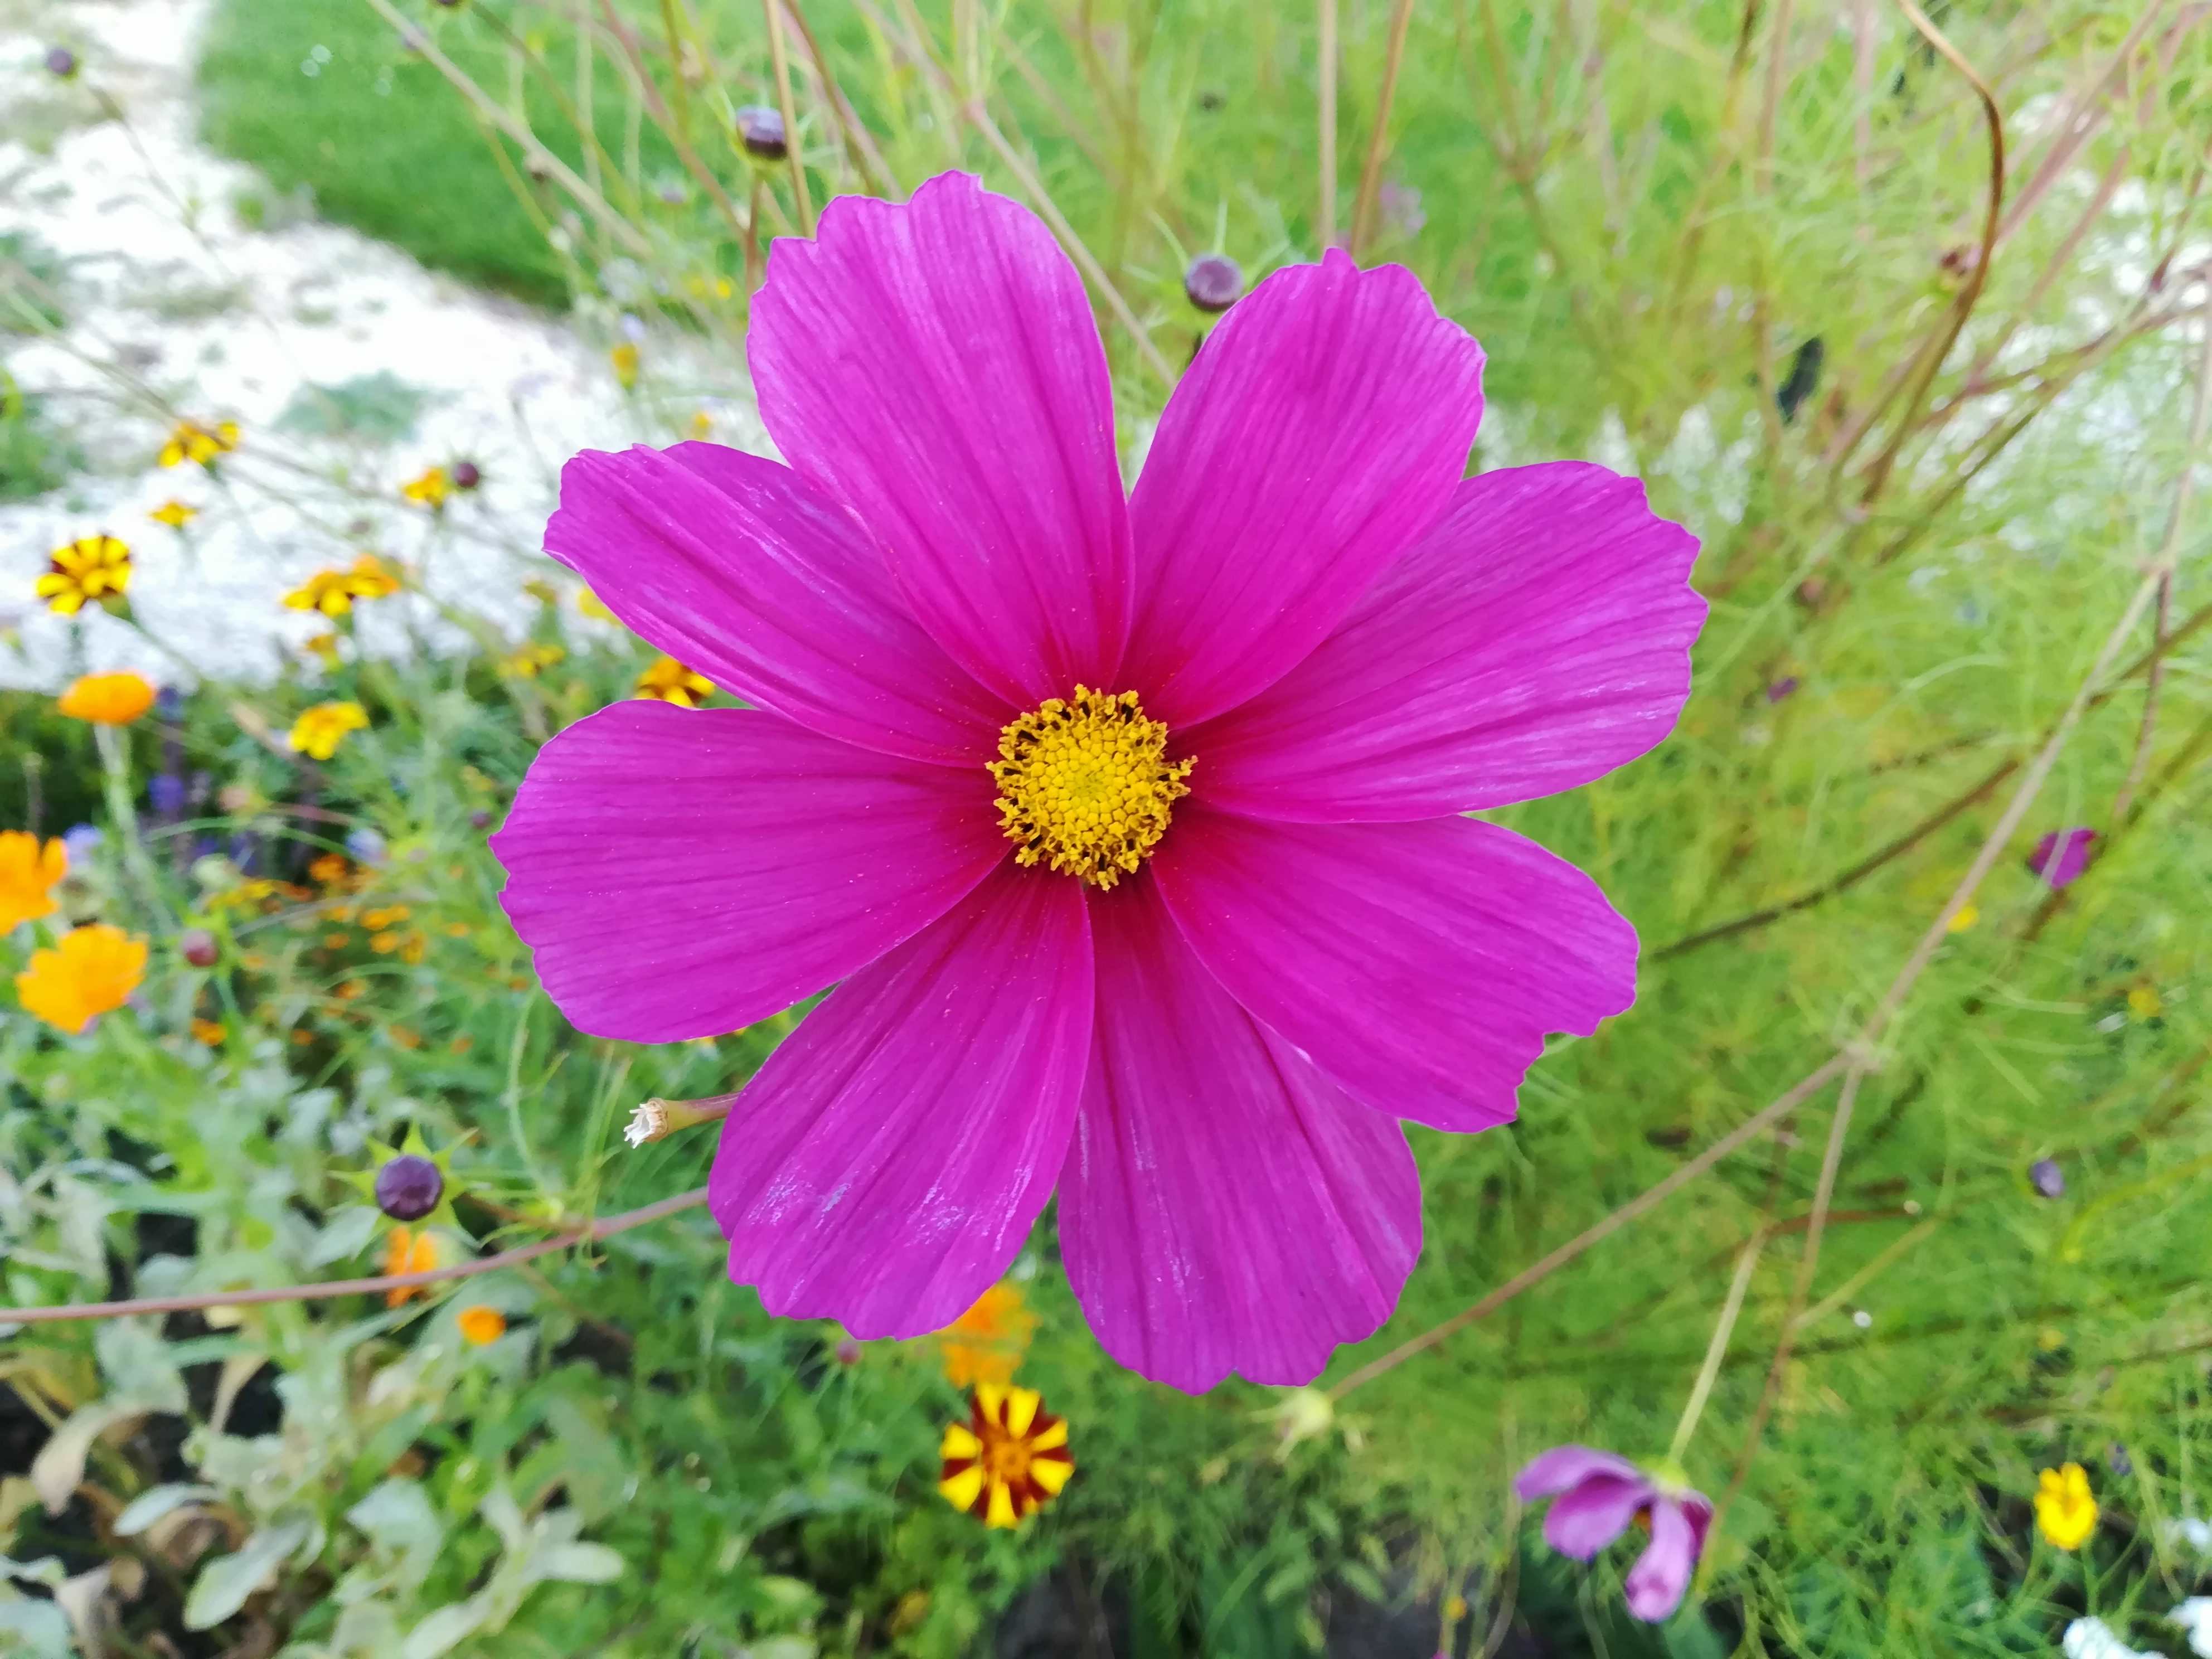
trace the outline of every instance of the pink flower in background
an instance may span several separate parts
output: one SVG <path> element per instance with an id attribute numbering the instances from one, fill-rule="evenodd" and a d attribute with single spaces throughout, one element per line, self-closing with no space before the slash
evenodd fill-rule
<path id="1" fill-rule="evenodd" d="M 1565 1445 L 1544 1452 L 1515 1480 L 1515 1492 L 1524 1504 L 1547 1497 L 1554 1498 L 1542 1524 L 1546 1540 L 1561 1553 L 1586 1563 L 1635 1523 L 1648 1528 L 1650 1540 L 1628 1574 L 1624 1587 L 1629 1611 L 1639 1620 L 1657 1623 L 1671 1616 L 1680 1603 L 1701 1554 L 1713 1513 L 1710 1500 L 1682 1482 L 1658 1480 L 1626 1457 L 1577 1445 Z"/>
<path id="2" fill-rule="evenodd" d="M 1004 1273 L 1054 1188 L 1067 1275 L 1103 1346 L 1133 1370 L 1194 1392 L 1227 1375 L 1299 1383 L 1389 1316 L 1420 1245 L 1419 1181 L 1399 1119 L 1468 1133 L 1505 1122 L 1547 1032 L 1586 1032 L 1632 1000 L 1637 939 L 1587 876 L 1526 839 L 1459 814 L 1574 787 L 1646 752 L 1674 726 L 1705 605 L 1687 585 L 1695 539 L 1650 513 L 1638 483 L 1577 462 L 1462 477 L 1481 410 L 1481 351 L 1400 267 L 1361 271 L 1343 254 L 1277 271 L 1233 306 L 1168 403 L 1133 495 L 1121 482 L 1107 362 L 1080 278 L 1040 221 L 963 175 L 945 174 L 900 205 L 848 197 L 825 210 L 816 241 L 779 240 L 752 314 L 749 353 L 763 422 L 788 465 L 702 443 L 574 457 L 546 542 L 635 633 L 755 707 L 695 711 L 628 701 L 568 727 L 539 754 L 494 846 L 511 876 L 502 900 L 556 1004 L 588 1033 L 651 1043 L 738 1030 L 836 984 L 737 1099 L 710 1181 L 732 1273 L 778 1315 L 834 1319 L 864 1339 L 945 1327 Z"/>
<path id="3" fill-rule="evenodd" d="M 2027 868 L 2056 890 L 2068 886 L 2084 873 L 2099 834 L 2085 826 L 2044 834 L 2027 859 Z"/>

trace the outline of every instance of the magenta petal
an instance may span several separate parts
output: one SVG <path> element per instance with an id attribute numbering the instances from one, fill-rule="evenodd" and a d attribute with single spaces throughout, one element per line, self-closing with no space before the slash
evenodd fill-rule
<path id="1" fill-rule="evenodd" d="M 563 467 L 560 507 L 546 528 L 546 551 L 578 572 L 628 628 L 727 690 L 824 734 L 884 752 L 957 765 L 982 764 L 1012 712 L 962 672 L 914 622 L 879 552 L 836 503 L 784 465 L 710 444 L 685 443 L 661 452 L 639 447 L 619 454 L 586 450 Z"/>
<path id="2" fill-rule="evenodd" d="M 1092 954 L 1081 884 L 1005 866 L 940 921 L 836 989 L 766 1060 L 727 1118 L 709 1182 L 709 1205 L 728 1241 L 731 1278 L 757 1286 L 765 1309 L 779 1316 L 836 1319 L 859 1339 L 915 1336 L 951 1324 L 1008 1266 L 1046 1201 L 1065 1155 L 1088 1057 L 1092 1014 Z"/>
<path id="3" fill-rule="evenodd" d="M 1672 1615 L 1683 1598 L 1697 1564 L 1703 1531 L 1676 1500 L 1662 1498 L 1650 1509 L 1651 1540 L 1626 1577 L 1624 1586 L 1627 1606 L 1633 1617 L 1650 1622 L 1661 1622 Z"/>
<path id="4" fill-rule="evenodd" d="M 778 240 L 753 308 L 748 352 L 764 425 L 793 466 L 841 496 L 881 540 L 921 624 L 983 684 L 1023 706 L 1071 692 L 1077 682 L 1108 687 L 1127 634 L 1132 557 L 1106 360 L 1082 281 L 1048 229 L 1025 208 L 951 173 L 925 183 L 904 205 L 844 196 L 824 209 L 816 240 Z"/>
<path id="5" fill-rule="evenodd" d="M 1656 1490 L 1640 1473 L 1630 1480 L 1599 1475 L 1577 1484 L 1555 1498 L 1544 1519 L 1543 1532 L 1547 1541 L 1557 1552 L 1586 1562 L 1615 1539 L 1630 1525 L 1638 1512 L 1657 1501 Z"/>
<path id="6" fill-rule="evenodd" d="M 1633 1001 L 1637 937 L 1588 875 L 1533 842 L 1495 825 L 1456 817 L 1402 824 L 1312 825 L 1271 823 L 1196 810 L 1186 801 L 1152 861 L 1169 909 L 1199 957 L 1243 1006 L 1369 1105 L 1443 1129 L 1472 1133 L 1512 1119 L 1519 1082 L 1550 1032 L 1588 1033 Z"/>
<path id="7" fill-rule="evenodd" d="M 1458 485 L 1448 516 L 1381 578 L 1340 627 L 1276 685 L 1186 739 L 1200 759 L 1206 803 L 1216 808 L 1313 822 L 1401 821 L 1509 804 L 1581 785 L 1648 751 L 1671 731 L 1690 688 L 1690 649 L 1707 609 L 1687 580 L 1698 546 L 1693 536 L 1649 511 L 1641 483 L 1581 462 L 1557 462 L 1487 473 Z"/>
<path id="8" fill-rule="evenodd" d="M 1359 272 L 1347 255 L 1332 249 L 1322 264 L 1281 269 L 1237 304 L 1211 336 L 1167 404 L 1130 506 L 1136 535 L 1139 607 L 1121 682 L 1140 691 L 1148 714 L 1180 727 L 1234 708 L 1282 677 L 1335 628 L 1376 576 L 1437 521 L 1462 476 L 1481 413 L 1481 349 L 1461 328 L 1438 316 L 1417 278 L 1400 266 Z"/>
<path id="9" fill-rule="evenodd" d="M 2076 827 L 2060 831 L 2047 832 L 2039 840 L 2027 863 L 2031 872 L 2042 878 L 2054 890 L 2063 889 L 2079 878 L 2087 868 L 2094 845 L 2100 837 L 2097 831 L 2086 827 Z"/>
<path id="10" fill-rule="evenodd" d="M 1104 1348 L 1130 1370 L 1191 1393 L 1205 1392 L 1233 1370 L 1258 1383 L 1299 1385 L 1318 1375 L 1336 1345 L 1368 1335 L 1389 1316 L 1420 1247 L 1420 1194 L 1417 1168 L 1399 1125 L 1358 1103 L 1238 1007 L 1182 943 L 1151 882 L 1139 879 L 1091 902 L 1098 975 L 1093 1059 L 1073 1144 L 1060 1177 L 1060 1231 L 1068 1279 Z"/>
<path id="11" fill-rule="evenodd" d="M 732 1031 L 779 1012 L 867 963 L 946 911 L 1002 860 L 1007 847 L 989 814 L 988 779 L 842 744 L 761 710 L 690 710 L 637 700 L 611 706 L 560 732 L 539 750 L 491 848 L 510 875 L 500 900 L 535 958 L 548 994 L 575 1026 L 595 1036 L 647 1043 Z"/>
<path id="12" fill-rule="evenodd" d="M 1644 1478 L 1636 1464 L 1620 1455 L 1573 1443 L 1551 1449 L 1533 1460 L 1515 1479 L 1514 1492 L 1524 1504 L 1561 1492 L 1584 1480 L 1601 1476 L 1621 1480 L 1640 1480 Z"/>

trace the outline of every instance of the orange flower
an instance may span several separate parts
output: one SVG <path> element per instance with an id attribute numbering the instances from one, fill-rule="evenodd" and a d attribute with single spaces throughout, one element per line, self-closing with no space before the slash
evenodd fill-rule
<path id="1" fill-rule="evenodd" d="M 218 1048 L 224 1042 L 227 1034 L 225 1026 L 219 1022 L 200 1018 L 196 1018 L 191 1021 L 191 1033 L 198 1042 L 210 1048 Z"/>
<path id="2" fill-rule="evenodd" d="M 507 1322 L 499 1310 L 479 1304 L 463 1309 L 457 1316 L 457 1322 L 463 1338 L 472 1346 L 485 1346 L 497 1340 L 507 1330 Z"/>
<path id="3" fill-rule="evenodd" d="M 96 1017 L 121 1007 L 143 979 L 148 954 L 148 945 L 106 923 L 73 928 L 52 947 L 33 951 L 27 969 L 14 977 L 18 997 L 24 1010 L 71 1035 L 82 1035 Z"/>
<path id="4" fill-rule="evenodd" d="M 978 1383 L 1009 1383 L 1037 1325 L 1017 1288 L 1001 1282 L 988 1288 L 967 1311 L 938 1334 L 945 1376 L 955 1387 L 964 1389 Z"/>
<path id="5" fill-rule="evenodd" d="M 439 1266 L 437 1244 L 434 1235 L 427 1231 L 415 1232 L 404 1226 L 394 1228 L 387 1242 L 384 1268 L 386 1276 L 432 1271 Z M 395 1308 L 422 1292 L 422 1286 L 395 1287 L 386 1291 L 387 1306 Z"/>
<path id="6" fill-rule="evenodd" d="M 0 936 L 9 933 L 21 923 L 52 914 L 58 908 L 50 891 L 67 872 L 67 854 L 64 842 L 57 837 L 41 844 L 35 835 L 13 830 L 0 833 Z"/>
<path id="7" fill-rule="evenodd" d="M 66 716 L 102 725 L 124 726 L 137 720 L 154 705 L 155 689 L 141 675 L 129 672 L 83 676 L 73 683 L 58 699 L 58 711 Z"/>

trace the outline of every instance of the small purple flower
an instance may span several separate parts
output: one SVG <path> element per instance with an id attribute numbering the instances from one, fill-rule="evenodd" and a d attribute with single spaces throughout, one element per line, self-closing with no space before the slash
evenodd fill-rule
<path id="1" fill-rule="evenodd" d="M 1791 696 L 1799 689 L 1801 682 L 1797 677 L 1789 676 L 1771 683 L 1765 689 L 1765 696 L 1770 704 L 1778 703 Z"/>
<path id="2" fill-rule="evenodd" d="M 388 861 L 389 853 L 386 838 L 375 830 L 366 827 L 359 827 L 349 831 L 344 839 L 343 844 L 349 854 L 359 863 L 371 868 L 380 868 Z"/>
<path id="3" fill-rule="evenodd" d="M 2063 1171 L 2056 1160 L 2045 1158 L 2033 1164 L 2029 1171 L 2030 1180 L 2036 1192 L 2047 1200 L 2056 1200 L 2064 1195 L 2066 1185 Z"/>
<path id="4" fill-rule="evenodd" d="M 404 1152 L 387 1160 L 378 1171 L 374 1182 L 374 1195 L 380 1208 L 387 1215 L 404 1222 L 413 1222 L 430 1214 L 443 1195 L 444 1176 L 436 1163 L 427 1158 Z"/>
<path id="5" fill-rule="evenodd" d="M 1706 1496 L 1672 1480 L 1661 1480 L 1618 1454 L 1568 1444 L 1546 1451 L 1523 1469 L 1514 1483 L 1516 1493 L 1524 1503 L 1547 1497 L 1556 1498 L 1544 1520 L 1546 1541 L 1562 1553 L 1587 1563 L 1635 1522 L 1648 1526 L 1651 1540 L 1628 1574 L 1624 1586 L 1630 1613 L 1647 1623 L 1664 1621 L 1679 1607 L 1703 1549 L 1714 1510 Z"/>
<path id="6" fill-rule="evenodd" d="M 94 853 L 104 842 L 106 833 L 98 826 L 86 822 L 73 826 L 64 833 L 63 839 L 70 865 L 74 867 L 88 862 Z"/>
<path id="7" fill-rule="evenodd" d="M 157 774 L 150 781 L 148 790 L 149 803 L 156 814 L 164 818 L 173 818 L 179 815 L 184 808 L 187 791 L 185 779 L 173 773 Z"/>
<path id="8" fill-rule="evenodd" d="M 2027 862 L 2031 872 L 2044 878 L 2053 890 L 2062 890 L 2083 875 L 2099 837 L 2098 832 L 2085 827 L 2077 827 L 2047 833 L 2040 838 Z"/>
<path id="9" fill-rule="evenodd" d="M 44 63 L 49 73 L 60 79 L 72 79 L 76 74 L 81 64 L 76 54 L 68 47 L 58 45 L 49 49 L 45 55 Z"/>
<path id="10" fill-rule="evenodd" d="M 1226 311 L 1243 292 L 1244 276 L 1237 262 L 1225 255 L 1212 252 L 1193 258 L 1187 269 L 1184 285 L 1187 297 L 1194 307 L 1212 314 Z"/>
<path id="11" fill-rule="evenodd" d="M 1377 203 L 1384 224 L 1395 237 L 1409 240 L 1418 235 L 1427 222 L 1420 190 L 1394 181 L 1385 181 L 1378 193 Z"/>

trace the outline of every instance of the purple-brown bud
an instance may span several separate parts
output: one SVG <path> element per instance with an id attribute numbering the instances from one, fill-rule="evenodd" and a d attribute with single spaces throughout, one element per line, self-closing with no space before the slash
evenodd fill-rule
<path id="1" fill-rule="evenodd" d="M 422 1218 L 436 1208 L 443 1194 L 444 1177 L 436 1163 L 418 1155 L 403 1153 L 392 1158 L 378 1171 L 374 1183 L 374 1194 L 379 1207 L 393 1219 L 410 1223 Z"/>
<path id="2" fill-rule="evenodd" d="M 1241 296 L 1245 283 L 1239 263 L 1224 254 L 1212 253 L 1201 255 L 1191 261 L 1186 270 L 1184 289 L 1190 303 L 1200 311 L 1217 314 L 1225 311 Z"/>

